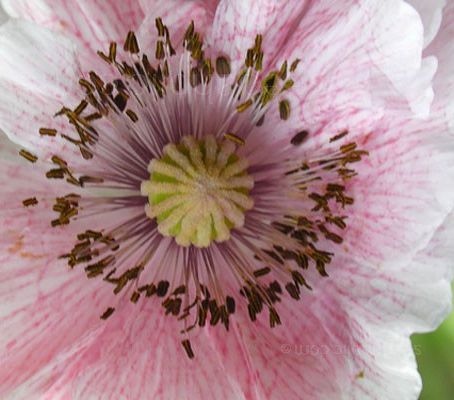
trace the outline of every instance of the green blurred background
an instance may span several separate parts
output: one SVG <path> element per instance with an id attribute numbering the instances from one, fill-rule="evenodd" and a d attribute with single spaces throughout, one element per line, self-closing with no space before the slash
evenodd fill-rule
<path id="1" fill-rule="evenodd" d="M 412 336 L 413 345 L 418 362 L 419 370 L 422 376 L 423 382 L 423 388 L 420 400 L 454 400 L 454 311 L 450 316 L 435 332 L 427 334 L 420 334 Z"/>

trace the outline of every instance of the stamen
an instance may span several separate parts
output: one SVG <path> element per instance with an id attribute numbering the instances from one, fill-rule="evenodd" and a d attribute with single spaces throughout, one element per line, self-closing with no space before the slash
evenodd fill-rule
<path id="1" fill-rule="evenodd" d="M 192 349 L 191 344 L 189 340 L 185 340 L 181 342 L 189 358 L 192 359 L 194 358 L 194 353 Z"/>
<path id="2" fill-rule="evenodd" d="M 133 54 L 137 54 L 140 51 L 136 36 L 135 36 L 134 32 L 130 31 L 127 36 L 124 46 L 124 50 L 129 52 Z M 110 56 L 112 56 L 115 51 L 114 49 L 110 48 Z"/>
<path id="3" fill-rule="evenodd" d="M 297 146 L 301 145 L 307 137 L 309 134 L 309 132 L 305 130 L 298 132 L 290 141 L 292 145 Z"/>
<path id="4" fill-rule="evenodd" d="M 280 117 L 282 120 L 286 120 L 289 118 L 290 114 L 290 104 L 288 100 L 283 100 L 279 102 L 279 107 Z"/>
<path id="5" fill-rule="evenodd" d="M 294 72 L 296 69 L 300 61 L 300 59 L 295 59 L 292 63 L 290 67 L 290 72 Z"/>
<path id="6" fill-rule="evenodd" d="M 20 150 L 19 154 L 28 161 L 32 163 L 35 163 L 38 159 L 39 158 L 26 150 L 22 149 L 23 150 Z"/>
<path id="7" fill-rule="evenodd" d="M 230 65 L 226 57 L 222 56 L 221 56 L 216 59 L 216 71 L 220 77 L 224 77 L 229 75 L 231 71 Z"/>
<path id="8" fill-rule="evenodd" d="M 227 139 L 230 140 L 236 144 L 239 145 L 243 146 L 245 143 L 244 139 L 232 133 L 227 133 L 223 136 Z"/>
<path id="9" fill-rule="evenodd" d="M 346 131 L 343 131 L 331 138 L 330 141 L 331 142 L 337 141 L 345 137 L 349 133 L 348 130 L 344 130 Z"/>
<path id="10" fill-rule="evenodd" d="M 108 308 L 107 308 L 105 312 L 102 314 L 100 318 L 104 320 L 108 319 L 113 313 L 114 313 L 115 309 L 116 308 L 110 307 Z"/>
<path id="11" fill-rule="evenodd" d="M 39 130 L 39 134 L 42 136 L 55 136 L 57 135 L 57 131 L 55 129 L 41 128 Z"/>
<path id="12" fill-rule="evenodd" d="M 34 198 L 25 199 L 23 202 L 23 204 L 25 207 L 34 206 L 38 204 L 38 199 L 37 201 L 36 197 L 32 197 Z"/>

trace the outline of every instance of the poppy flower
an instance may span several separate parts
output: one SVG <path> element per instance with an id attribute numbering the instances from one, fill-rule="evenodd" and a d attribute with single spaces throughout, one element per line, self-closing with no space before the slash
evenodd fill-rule
<path id="1" fill-rule="evenodd" d="M 0 28 L 0 127 L 6 134 L 1 143 L 0 248 L 1 396 L 9 398 L 72 399 L 417 399 L 421 386 L 409 337 L 414 332 L 436 328 L 449 309 L 451 268 L 448 246 L 454 202 L 454 145 L 452 139 L 452 5 L 379 1 L 132 1 L 2 0 L 3 7 L 12 18 Z"/>

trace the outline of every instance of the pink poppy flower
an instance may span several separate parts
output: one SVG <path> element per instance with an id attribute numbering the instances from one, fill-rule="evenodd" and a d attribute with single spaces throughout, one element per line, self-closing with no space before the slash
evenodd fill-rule
<path id="1" fill-rule="evenodd" d="M 449 310 L 452 249 L 454 156 L 452 137 L 454 78 L 453 3 L 391 0 L 375 1 L 230 1 L 202 0 L 186 1 L 2 0 L 3 7 L 12 18 L 0 28 L 0 127 L 7 134 L 1 140 L 0 249 L 0 397 L 17 399 L 416 399 L 421 387 L 409 338 L 412 333 L 434 329 Z"/>

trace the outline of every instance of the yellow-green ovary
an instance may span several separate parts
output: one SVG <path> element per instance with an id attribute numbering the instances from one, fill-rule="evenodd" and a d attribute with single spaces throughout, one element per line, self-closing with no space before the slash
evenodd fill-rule
<path id="1" fill-rule="evenodd" d="M 156 218 L 159 232 L 164 236 L 173 237 L 180 246 L 208 247 L 213 241 L 222 242 L 229 239 L 231 229 L 243 227 L 244 221 L 244 213 L 253 207 L 253 201 L 248 194 L 255 184 L 253 178 L 247 174 L 248 163 L 246 159 L 238 157 L 235 153 L 236 145 L 227 139 L 219 143 L 213 136 L 207 136 L 202 140 L 198 140 L 191 136 L 185 136 L 179 144 L 170 144 L 164 147 L 162 159 L 154 159 L 149 163 L 150 180 L 142 182 L 142 194 L 148 196 L 149 201 L 146 207 L 146 213 L 151 218 Z"/>

